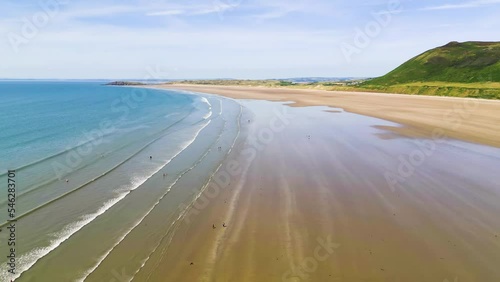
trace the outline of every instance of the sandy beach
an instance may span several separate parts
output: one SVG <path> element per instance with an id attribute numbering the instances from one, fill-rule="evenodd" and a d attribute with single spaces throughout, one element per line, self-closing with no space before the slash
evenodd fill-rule
<path id="1" fill-rule="evenodd" d="M 499 115 L 500 103 L 493 101 L 477 101 L 477 106 L 456 130 L 448 129 L 449 123 L 441 118 L 444 111 L 465 104 L 466 100 L 409 96 L 394 96 L 363 94 L 224 87 L 168 86 L 172 88 L 217 94 L 240 99 L 255 99 L 297 102 L 291 107 L 274 102 L 239 100 L 249 110 L 241 119 L 246 138 L 238 143 L 209 184 L 180 222 L 170 240 L 163 245 L 164 251 L 154 268 L 145 269 L 134 278 L 152 281 L 416 281 L 496 281 L 500 274 L 496 264 L 500 259 L 500 224 L 498 203 L 500 196 L 496 167 L 500 165 L 500 149 L 451 139 L 455 137 L 474 142 L 498 146 Z M 409 175 L 396 175 L 402 179 L 395 187 L 387 178 L 388 173 L 399 173 L 402 156 L 411 156 L 420 151 L 424 159 L 413 167 Z M 444 129 L 448 138 L 441 140 L 426 139 L 436 127 Z M 402 128 L 391 122 L 351 113 L 362 113 L 407 125 Z M 328 105 L 342 108 L 347 111 L 302 106 Z M 415 142 L 429 140 L 427 152 Z"/>
<path id="2" fill-rule="evenodd" d="M 281 88 L 269 88 L 222 86 L 188 85 L 174 84 L 157 86 L 164 89 L 178 89 L 217 94 L 237 99 L 259 99 L 273 101 L 294 101 L 296 106 L 329 106 L 341 108 L 349 112 L 380 118 L 405 125 L 405 128 L 392 128 L 396 133 L 410 136 L 431 136 L 435 129 L 443 129 L 446 135 L 450 137 L 492 146 L 500 147 L 500 101 L 428 96 L 354 92 L 344 92 L 317 90 L 304 90 Z"/>
<path id="3" fill-rule="evenodd" d="M 329 0 L 291 1 L 154 1 L 132 0 L 128 1 L 41 1 L 37 4 L 4 0 L 1 30 L 5 33 L 0 71 L 0 203 L 0 282 L 500 282 L 500 51 L 499 26 L 500 0 L 377 1 Z"/>

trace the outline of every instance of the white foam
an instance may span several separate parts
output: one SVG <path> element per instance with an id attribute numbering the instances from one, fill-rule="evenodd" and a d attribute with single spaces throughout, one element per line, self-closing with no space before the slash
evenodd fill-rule
<path id="1" fill-rule="evenodd" d="M 54 235 L 58 238 L 50 242 L 49 247 L 37 248 L 21 256 L 17 261 L 18 268 L 16 275 L 6 275 L 7 271 L 3 270 L 0 275 L 0 281 L 10 281 L 10 279 L 16 279 L 24 272 L 32 267 L 37 261 L 45 256 L 55 249 L 75 233 L 91 222 L 100 215 L 105 212 L 126 196 L 130 192 L 124 193 L 116 198 L 105 203 L 97 212 L 90 214 L 81 217 L 80 221 L 69 224 L 60 232 Z"/>
<path id="2" fill-rule="evenodd" d="M 222 161 L 214 171 L 207 181 L 202 187 L 199 192 L 195 197 L 191 204 L 186 207 L 179 215 L 177 219 L 172 223 L 170 227 L 174 226 L 177 222 L 183 219 L 191 207 L 201 196 L 204 193 L 205 189 L 223 164 Z M 144 267 L 151 257 L 156 251 L 162 242 L 163 237 L 153 250 L 143 262 L 138 270 L 134 273 L 132 277 L 128 282 L 132 281 L 135 277 L 142 269 Z M 240 112 L 238 116 L 238 132 L 230 148 L 226 154 L 227 157 L 232 151 L 241 132 L 240 124 L 243 108 L 240 104 Z M 167 248 L 173 238 L 172 235 L 169 242 L 166 244 Z M 161 257 L 162 259 L 165 249 L 162 252 Z M 149 280 L 151 273 L 150 273 L 147 280 Z M 203 156 L 203 159 L 208 153 Z M 158 263 L 155 268 L 155 270 L 158 266 Z M 179 180 L 177 178 L 176 182 Z M 191 169 L 195 167 L 193 166 Z M 221 106 L 222 108 L 222 101 Z"/>
<path id="3" fill-rule="evenodd" d="M 120 194 L 115 198 L 105 202 L 101 208 L 99 208 L 97 212 L 82 216 L 79 221 L 69 224 L 60 232 L 54 235 L 58 238 L 51 241 L 48 246 L 34 249 L 28 253 L 21 256 L 17 261 L 17 273 L 14 275 L 8 275 L 7 268 L 5 263 L 0 274 L 0 281 L 7 281 L 14 280 L 20 277 L 22 273 L 30 269 L 39 260 L 44 257 L 58 247 L 65 241 L 69 239 L 73 235 L 115 205 L 157 173 L 194 142 L 202 130 L 212 122 L 208 120 L 196 133 L 193 138 L 183 143 L 180 150 L 164 164 L 160 166 L 152 173 L 149 176 L 140 178 L 136 177 L 132 178 L 131 186 L 127 191 Z M 83 279 L 78 281 L 83 281 L 104 259 L 102 259 Z M 124 238 L 131 230 L 122 237 Z M 143 218 L 136 224 L 138 225 Z M 108 253 L 112 251 L 112 248 Z"/>
<path id="4" fill-rule="evenodd" d="M 208 104 L 208 105 L 211 109 L 211 104 L 208 100 L 207 98 L 203 97 L 201 97 L 201 99 L 204 103 Z"/>
<path id="5" fill-rule="evenodd" d="M 212 111 L 210 110 L 203 118 L 206 120 L 212 116 Z"/>
<path id="6" fill-rule="evenodd" d="M 86 278 L 96 270 L 99 266 L 107 257 L 126 237 L 133 230 L 144 220 L 159 203 L 165 196 L 180 178 L 179 176 L 176 181 L 171 184 L 167 190 L 148 211 L 138 220 L 134 224 L 131 228 L 120 237 L 117 241 L 104 255 L 100 257 L 97 263 L 91 268 L 85 272 L 81 278 L 75 281 L 81 282 L 85 281 Z M 184 143 L 183 149 L 181 150 L 174 156 L 164 165 L 157 170 L 156 172 L 151 175 L 148 179 L 162 169 L 166 165 L 176 157 L 190 145 L 194 142 L 200 133 L 205 127 L 209 125 L 211 121 L 208 121 L 205 125 L 201 127 L 194 137 L 190 140 Z M 141 185 L 147 180 L 146 179 Z"/>
<path id="7" fill-rule="evenodd" d="M 203 117 L 205 120 L 211 117 L 212 115 L 212 106 L 210 102 L 209 102 L 207 98 L 203 97 L 201 97 L 201 100 L 208 105 L 209 109 L 209 112 Z"/>

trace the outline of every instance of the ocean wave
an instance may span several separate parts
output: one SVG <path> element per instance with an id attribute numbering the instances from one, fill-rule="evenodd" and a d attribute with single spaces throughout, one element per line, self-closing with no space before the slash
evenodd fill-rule
<path id="1" fill-rule="evenodd" d="M 176 225 L 183 220 L 190 209 L 201 196 L 204 192 L 212 180 L 215 175 L 223 165 L 222 161 L 217 168 L 213 172 L 205 183 L 202 187 L 199 192 L 185 209 L 181 212 L 176 220 L 171 224 L 169 229 Z M 240 104 L 240 112 L 237 120 L 238 130 L 232 144 L 224 157 L 227 158 L 234 148 L 239 137 L 241 133 L 241 127 L 240 123 L 243 109 Z M 129 282 L 133 280 L 138 273 L 142 270 L 151 257 L 157 250 L 161 244 L 168 234 L 168 230 L 167 232 L 149 255 L 143 262 L 141 266 L 134 274 L 132 278 Z M 169 241 L 161 251 L 160 259 L 159 259 L 154 267 L 156 270 L 159 266 L 159 264 L 170 244 L 176 231 L 175 226 Z M 152 272 L 149 275 L 147 280 L 149 280 Z M 221 109 L 222 107 L 222 101 L 221 103 Z"/>
<path id="2" fill-rule="evenodd" d="M 208 100 L 207 98 L 203 97 L 199 98 L 211 108 L 211 104 Z"/>
<path id="3" fill-rule="evenodd" d="M 179 215 L 171 224 L 166 233 L 160 240 L 158 244 L 154 247 L 152 251 L 143 261 L 141 265 L 132 276 L 129 282 L 133 280 L 135 277 L 143 268 L 147 263 L 151 257 L 156 251 L 163 241 L 164 239 L 169 233 L 168 231 L 173 227 L 183 218 L 184 218 L 185 214 L 189 209 L 185 208 Z M 210 147 L 200 159 L 191 167 L 183 172 L 168 189 L 167 193 L 163 195 L 148 213 L 149 214 L 153 210 L 155 206 L 159 204 L 161 201 L 175 184 L 187 173 L 196 167 L 212 150 L 214 145 L 218 143 L 226 126 L 227 123 L 224 119 L 224 125 L 223 129 L 216 140 L 212 143 Z M 218 170 L 217 167 L 216 171 Z"/>
<path id="4" fill-rule="evenodd" d="M 123 193 L 122 195 L 105 203 L 97 212 L 90 214 L 81 217 L 80 221 L 68 225 L 61 231 L 53 236 L 58 238 L 51 241 L 49 245 L 45 247 L 36 248 L 28 253 L 21 256 L 17 261 L 18 268 L 16 275 L 8 275 L 7 269 L 3 269 L 0 275 L 0 280 L 5 281 L 14 280 L 20 277 L 22 273 L 23 273 L 32 267 L 39 260 L 55 249 L 74 234 L 117 203 L 125 197 L 127 193 Z"/>
<path id="5" fill-rule="evenodd" d="M 107 171 L 101 174 L 81 185 L 61 195 L 38 206 L 33 208 L 26 212 L 17 216 L 16 219 L 20 219 L 48 205 L 69 195 L 83 188 L 97 180 L 107 175 L 132 158 L 144 150 L 149 146 L 158 140 L 164 137 L 166 135 L 160 135 L 146 144 L 133 154 L 124 160 L 117 164 Z M 158 133 L 163 133 L 175 125 L 181 122 L 189 116 L 189 114 L 183 118 Z M 23 191 L 17 196 L 19 197 L 25 194 L 33 191 L 42 186 L 38 186 L 25 192 Z M 0 227 L 5 226 L 9 222 L 0 223 Z M 0 202 L 0 206 L 1 205 L 6 203 L 6 201 Z"/>
<path id="6" fill-rule="evenodd" d="M 205 120 L 209 119 L 212 115 L 212 111 L 210 111 L 202 118 Z"/>
<path id="7" fill-rule="evenodd" d="M 208 105 L 208 111 L 209 109 L 208 113 L 202 118 L 205 120 L 211 117 L 213 113 L 212 112 L 212 105 L 208 100 L 207 98 L 203 97 L 201 97 L 202 102 L 203 102 Z"/>
<path id="8" fill-rule="evenodd" d="M 168 193 L 171 189 L 185 173 L 182 173 L 167 189 L 167 190 L 148 211 L 126 232 L 119 239 L 114 246 L 109 249 L 104 255 L 100 257 L 97 263 L 90 269 L 85 272 L 82 278 L 81 278 L 76 281 L 85 281 L 86 278 L 96 270 L 99 266 L 107 257 L 126 237 L 126 236 L 136 228 L 151 212 Z M 202 130 L 209 125 L 211 121 L 208 121 L 204 126 L 200 128 L 196 135 L 190 140 L 184 143 L 183 149 L 181 150 L 163 165 L 158 169 L 139 185 L 139 186 L 143 184 L 146 180 L 150 178 L 161 170 L 181 153 L 194 142 L 199 135 Z"/>
<path id="9" fill-rule="evenodd" d="M 90 143 L 95 142 L 95 140 L 80 135 L 78 137 L 86 141 L 81 143 L 79 142 L 70 146 L 68 146 L 64 149 L 49 155 L 19 166 L 15 168 L 16 171 L 20 171 L 36 165 L 41 163 L 55 158 L 88 145 Z M 125 133 L 132 132 L 137 129 L 148 128 L 150 126 L 140 125 L 139 126 L 127 128 L 117 128 L 111 133 L 104 134 L 99 138 L 106 139 L 118 133 Z M 166 130 L 184 120 L 190 115 L 192 114 L 194 109 L 191 109 L 188 113 L 181 118 L 165 129 Z M 7 170 L 3 168 L 0 172 L 0 177 L 7 174 Z M 178 113 L 166 115 L 168 116 L 181 115 Z M 37 139 L 41 139 L 38 136 Z"/>
<path id="10" fill-rule="evenodd" d="M 57 236 L 58 238 L 52 241 L 48 246 L 35 249 L 26 254 L 21 256 L 18 261 L 18 271 L 16 275 L 12 277 L 6 277 L 9 279 L 16 279 L 21 276 L 21 274 L 30 269 L 36 262 L 44 257 L 51 252 L 77 232 L 122 200 L 133 191 L 134 191 L 162 169 L 195 141 L 201 131 L 210 124 L 209 120 L 205 125 L 201 126 L 193 138 L 183 143 L 180 150 L 171 158 L 165 163 L 155 169 L 149 176 L 140 178 L 133 178 L 131 187 L 127 191 L 120 194 L 116 197 L 106 202 L 97 212 L 83 216 L 79 222 L 68 224 Z M 6 275 L 7 271 L 3 271 L 0 276 L 3 282 L 3 275 Z"/>

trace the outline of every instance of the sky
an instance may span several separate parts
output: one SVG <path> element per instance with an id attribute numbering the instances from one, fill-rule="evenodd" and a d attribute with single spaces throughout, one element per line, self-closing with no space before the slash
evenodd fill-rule
<path id="1" fill-rule="evenodd" d="M 444 45 L 451 41 L 500 41 L 500 0 L 308 0 L 98 0 L 3 0 L 0 4 L 0 78 L 115 79 L 126 78 L 149 79 L 175 79 L 230 78 L 252 79 L 306 77 L 373 77 L 383 75 L 407 60 L 429 49 Z"/>

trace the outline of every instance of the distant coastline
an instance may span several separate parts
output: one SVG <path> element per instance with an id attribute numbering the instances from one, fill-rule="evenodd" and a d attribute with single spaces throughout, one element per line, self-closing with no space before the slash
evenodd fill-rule
<path id="1" fill-rule="evenodd" d="M 115 86 L 142 86 L 147 84 L 141 82 L 123 81 L 114 81 L 112 82 L 107 83 L 104 85 Z"/>
<path id="2" fill-rule="evenodd" d="M 334 77 L 304 77 L 277 79 L 248 80 L 242 79 L 213 79 L 173 80 L 165 81 L 164 84 L 173 84 L 211 86 L 234 86 L 280 88 L 360 92 L 394 93 L 415 95 L 461 97 L 500 100 L 500 42 L 451 42 L 446 45 L 429 50 L 407 61 L 384 76 L 373 78 Z M 122 81 L 117 81 L 107 85 L 141 85 L 134 82 Z"/>

